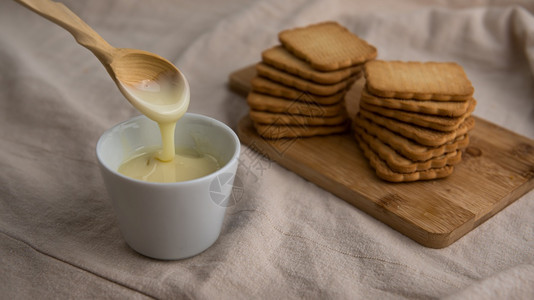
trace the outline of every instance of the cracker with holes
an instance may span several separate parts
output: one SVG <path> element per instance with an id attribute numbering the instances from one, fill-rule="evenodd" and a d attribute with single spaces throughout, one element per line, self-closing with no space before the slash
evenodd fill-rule
<path id="1" fill-rule="evenodd" d="M 474 118 L 470 117 L 460 124 L 456 130 L 445 132 L 435 130 L 406 123 L 379 115 L 363 109 L 360 109 L 360 115 L 385 128 L 405 137 L 413 140 L 422 145 L 433 147 L 442 145 L 448 143 L 465 134 L 473 128 L 475 124 Z"/>
<path id="2" fill-rule="evenodd" d="M 262 124 L 254 122 L 254 126 L 260 136 L 269 139 L 296 138 L 317 136 L 326 135 L 337 134 L 345 132 L 349 128 L 348 124 L 337 125 L 329 126 L 310 126 L 290 125 L 268 124 Z"/>
<path id="3" fill-rule="evenodd" d="M 476 105 L 475 99 L 470 99 L 468 107 L 464 114 L 457 117 L 438 116 L 398 110 L 394 110 L 373 105 L 370 105 L 365 102 L 360 103 L 361 108 L 379 115 L 419 126 L 440 131 L 452 131 L 457 129 L 473 111 Z"/>
<path id="4" fill-rule="evenodd" d="M 257 131 L 262 137 L 271 139 L 296 138 L 335 134 L 347 131 L 350 124 L 345 104 L 345 96 L 355 81 L 363 77 L 362 67 L 364 63 L 376 57 L 376 48 L 366 42 L 335 22 L 325 22 L 304 27 L 289 29 L 279 33 L 280 44 L 265 50 L 261 53 L 262 61 L 256 65 L 256 75 L 251 81 L 252 90 L 247 97 L 247 102 L 250 108 L 249 114 Z"/>
<path id="5" fill-rule="evenodd" d="M 312 68 L 321 71 L 333 71 L 361 64 L 373 59 L 377 56 L 377 52 L 376 48 L 354 34 L 347 29 L 336 22 L 329 21 L 311 25 L 282 31 L 278 36 L 280 41 L 285 48 L 296 56 L 309 63 Z"/>
<path id="6" fill-rule="evenodd" d="M 293 100 L 272 96 L 255 92 L 251 92 L 247 97 L 247 103 L 252 110 L 274 113 L 278 113 L 298 115 L 313 117 L 331 117 L 345 114 L 344 105 L 342 102 L 338 102 L 331 105 L 322 105 L 312 102 L 300 101 L 300 98 Z"/>
<path id="7" fill-rule="evenodd" d="M 465 114 L 470 106 L 473 104 L 474 99 L 470 99 L 466 101 L 436 101 L 432 100 L 424 101 L 410 99 L 388 98 L 375 96 L 371 94 L 365 89 L 362 90 L 360 103 L 377 106 L 388 109 L 405 111 L 429 115 L 434 115 L 448 117 L 459 117 Z"/>
<path id="8" fill-rule="evenodd" d="M 260 93 L 293 101 L 294 100 L 300 101 L 302 102 L 317 103 L 321 105 L 330 105 L 340 103 L 344 98 L 346 90 L 341 91 L 335 94 L 327 96 L 323 96 L 313 95 L 307 92 L 295 89 L 262 77 L 257 76 L 251 79 L 252 92 Z"/>
<path id="9" fill-rule="evenodd" d="M 356 138 L 365 157 L 368 159 L 371 166 L 375 171 L 377 176 L 385 181 L 396 182 L 409 182 L 423 180 L 429 180 L 443 178 L 452 174 L 455 166 L 449 165 L 437 168 L 430 168 L 425 170 L 410 172 L 412 173 L 401 173 L 393 171 L 369 146 L 364 140 L 356 136 Z"/>
<path id="10" fill-rule="evenodd" d="M 473 97 L 474 89 L 461 66 L 451 62 L 411 62 L 375 60 L 365 64 L 364 68 L 365 84 L 361 92 L 358 114 L 353 118 L 355 135 L 360 147 L 379 177 L 388 181 L 400 182 L 443 178 L 452 174 L 455 165 L 461 162 L 462 150 L 468 146 L 469 140 L 468 132 L 475 126 L 472 114 L 477 103 Z"/>
<path id="11" fill-rule="evenodd" d="M 328 72 L 324 72 L 313 69 L 308 63 L 292 54 L 281 45 L 277 45 L 262 52 L 262 62 L 280 70 L 299 77 L 305 80 L 321 84 L 334 84 L 345 80 L 354 75 L 360 73 L 362 69 L 362 65 L 357 65 L 342 69 Z"/>
<path id="12" fill-rule="evenodd" d="M 461 135 L 449 142 L 438 146 L 430 147 L 419 144 L 414 141 L 376 124 L 358 114 L 354 119 L 355 129 L 356 132 L 364 132 L 378 139 L 404 157 L 414 162 L 424 161 L 452 152 L 465 149 L 469 143 L 469 137 L 467 134 Z"/>
<path id="13" fill-rule="evenodd" d="M 329 117 L 319 116 L 312 116 L 298 115 L 282 113 L 274 113 L 254 110 L 250 110 L 249 115 L 252 121 L 261 124 L 270 124 L 289 125 L 296 126 L 294 125 L 307 126 L 322 126 L 343 125 L 347 123 L 348 119 L 346 115 L 338 115 Z"/>
<path id="14" fill-rule="evenodd" d="M 387 144 L 383 142 L 379 139 L 367 133 L 362 128 L 357 128 L 356 133 L 360 139 L 361 139 L 368 145 L 371 150 L 377 154 L 379 158 L 383 160 L 392 171 L 399 173 L 410 173 L 427 170 L 428 169 L 442 168 L 448 165 L 455 165 L 461 161 L 462 153 L 461 151 L 457 150 L 439 155 L 423 161 L 413 161 L 403 156 L 397 152 Z"/>
<path id="15" fill-rule="evenodd" d="M 260 63 L 256 65 L 257 74 L 262 77 L 267 78 L 273 81 L 314 95 L 323 96 L 329 96 L 343 91 L 350 87 L 358 78 L 359 73 L 356 74 L 336 83 L 330 84 L 321 84 L 309 81 L 292 74 L 284 72 L 273 67 L 263 63 Z"/>
<path id="16" fill-rule="evenodd" d="M 466 74 L 461 66 L 452 62 L 414 62 L 392 61 L 375 60 L 366 63 L 364 67 L 366 80 L 367 90 L 372 94 L 376 96 L 394 98 L 423 100 L 446 101 L 466 101 L 472 97 L 474 89 Z"/>

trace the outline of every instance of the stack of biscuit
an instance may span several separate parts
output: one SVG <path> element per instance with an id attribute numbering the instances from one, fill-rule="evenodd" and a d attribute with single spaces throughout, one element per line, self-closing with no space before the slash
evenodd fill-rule
<path id="1" fill-rule="evenodd" d="M 362 64 L 376 57 L 376 48 L 370 45 L 335 22 L 325 22 L 301 28 L 286 30 L 279 33 L 279 39 L 282 44 L 266 50 L 262 54 L 262 61 L 256 65 L 257 76 L 251 80 L 252 90 L 246 99 L 250 109 L 250 116 L 258 133 L 266 139 L 305 137 L 338 133 L 348 129 L 348 118 L 344 105 L 344 95 L 351 85 L 362 74 Z"/>
<path id="2" fill-rule="evenodd" d="M 462 67 L 455 63 L 383 61 L 375 60 L 366 64 L 364 68 L 366 82 L 360 100 L 360 110 L 354 120 L 356 137 L 362 150 L 379 177 L 387 181 L 402 182 L 433 179 L 446 177 L 452 173 L 455 165 L 461 161 L 462 149 L 466 148 L 469 142 L 468 132 L 474 127 L 474 120 L 471 116 L 476 104 L 473 94 L 474 90 Z"/>

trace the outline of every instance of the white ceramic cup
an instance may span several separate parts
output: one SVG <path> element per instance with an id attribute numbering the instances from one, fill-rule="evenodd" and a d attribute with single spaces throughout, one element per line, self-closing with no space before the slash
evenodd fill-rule
<path id="1" fill-rule="evenodd" d="M 197 179 L 182 182 L 168 183 L 154 183 L 133 179 L 117 172 L 120 164 L 134 152 L 141 147 L 161 145 L 161 137 L 157 123 L 143 116 L 138 116 L 117 125 L 103 133 L 96 146 L 96 152 L 103 178 L 116 214 L 121 232 L 128 245 L 136 251 L 152 258 L 168 260 L 186 258 L 198 254 L 211 246 L 219 236 L 226 208 L 223 202 L 230 197 L 240 154 L 240 143 L 238 137 L 228 126 L 217 120 L 197 114 L 187 113 L 176 123 L 175 138 L 177 147 L 193 147 L 201 152 L 212 155 L 220 161 L 221 168 L 213 173 Z"/>

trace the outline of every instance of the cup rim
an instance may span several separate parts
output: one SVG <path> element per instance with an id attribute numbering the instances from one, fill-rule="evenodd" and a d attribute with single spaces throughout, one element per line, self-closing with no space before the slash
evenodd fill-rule
<path id="1" fill-rule="evenodd" d="M 220 127 L 229 132 L 236 146 L 236 148 L 231 158 L 224 166 L 217 170 L 201 177 L 190 180 L 177 182 L 150 182 L 141 180 L 126 176 L 111 168 L 105 163 L 101 157 L 99 149 L 103 142 L 103 138 L 116 128 L 125 124 L 136 121 L 138 119 L 146 119 L 155 122 L 144 115 L 139 115 L 118 123 L 105 130 L 100 136 L 97 142 L 95 149 L 97 159 L 100 165 L 113 174 L 125 180 L 132 181 L 141 184 L 152 186 L 178 186 L 192 184 L 203 181 L 211 177 L 215 177 L 228 171 L 229 168 L 239 159 L 240 151 L 240 141 L 236 133 L 226 124 L 214 118 L 195 113 L 186 112 L 182 118 L 187 117 L 192 117 L 204 121 L 208 121 L 216 124 Z"/>

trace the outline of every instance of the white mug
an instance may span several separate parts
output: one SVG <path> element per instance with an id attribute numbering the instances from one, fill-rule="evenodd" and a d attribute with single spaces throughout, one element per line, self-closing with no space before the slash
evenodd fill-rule
<path id="1" fill-rule="evenodd" d="M 103 133 L 96 146 L 96 152 L 103 178 L 116 214 L 121 232 L 128 245 L 136 251 L 152 258 L 168 260 L 186 258 L 200 253 L 210 247 L 217 239 L 220 233 L 226 209 L 225 201 L 229 201 L 237 168 L 240 151 L 240 142 L 234 131 L 221 122 L 198 114 L 186 113 L 177 123 L 175 133 L 175 142 L 178 147 L 191 147 L 217 158 L 221 166 L 219 170 L 200 178 L 183 182 L 165 183 L 156 183 L 137 180 L 118 173 L 118 169 L 121 163 L 141 147 L 161 145 L 161 137 L 157 123 L 143 116 L 138 116 L 117 125 Z"/>

